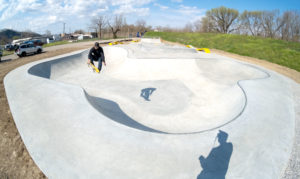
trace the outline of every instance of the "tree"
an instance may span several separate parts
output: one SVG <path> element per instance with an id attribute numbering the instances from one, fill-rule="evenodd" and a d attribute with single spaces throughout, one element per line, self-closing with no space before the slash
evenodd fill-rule
<path id="1" fill-rule="evenodd" d="M 99 38 L 101 39 L 102 37 L 102 32 L 105 27 L 107 23 L 107 17 L 105 16 L 99 16 L 94 18 L 93 17 L 91 24 L 92 22 L 91 28 L 94 29 L 95 29 L 96 33 L 97 33 Z"/>
<path id="2" fill-rule="evenodd" d="M 47 30 L 45 31 L 45 35 L 50 36 L 51 36 L 51 31 Z"/>
<path id="3" fill-rule="evenodd" d="M 279 10 L 275 10 L 271 11 L 263 11 L 262 14 L 262 26 L 264 30 L 265 36 L 266 37 L 275 38 L 276 36 L 276 34 L 284 24 L 284 22 L 280 16 Z"/>
<path id="4" fill-rule="evenodd" d="M 146 30 L 146 21 L 142 19 L 140 19 L 136 21 L 136 26 L 138 29 L 136 30 L 143 32 Z"/>
<path id="5" fill-rule="evenodd" d="M 188 22 L 183 29 L 184 32 L 193 32 L 193 24 L 189 22 Z"/>
<path id="6" fill-rule="evenodd" d="M 22 38 L 19 36 L 13 36 L 13 40 L 16 40 Z"/>
<path id="7" fill-rule="evenodd" d="M 299 11 L 286 11 L 282 16 L 282 25 L 279 31 L 280 31 L 280 33 L 281 39 L 286 40 L 298 41 L 299 40 L 300 32 L 300 15 Z"/>
<path id="8" fill-rule="evenodd" d="M 203 17 L 200 22 L 201 23 L 200 30 L 202 32 L 207 32 L 205 33 L 210 32 L 217 32 L 217 30 L 216 30 L 212 21 L 209 17 Z"/>
<path id="9" fill-rule="evenodd" d="M 124 16 L 123 18 L 123 15 L 116 15 L 112 18 L 109 18 L 107 21 L 107 23 L 109 27 L 109 28 L 113 34 L 113 38 L 117 38 L 117 34 L 120 30 L 121 32 L 122 27 L 126 24 L 126 20 Z"/>
<path id="10" fill-rule="evenodd" d="M 0 38 L 0 44 L 3 45 L 10 42 L 10 41 L 7 37 L 3 36 L 1 37 Z M 0 47 L 0 49 L 1 49 L 1 48 Z"/>
<path id="11" fill-rule="evenodd" d="M 237 10 L 229 8 L 227 8 L 223 6 L 222 6 L 218 8 L 214 8 L 206 12 L 206 16 L 209 23 L 212 23 L 214 30 L 221 33 L 229 33 L 236 29 L 231 29 L 231 27 L 236 21 L 239 15 L 239 13 Z"/>
<path id="12" fill-rule="evenodd" d="M 262 11 L 246 11 L 246 10 L 241 14 L 240 19 L 241 26 L 246 30 L 246 31 L 251 33 L 251 35 L 256 36 L 258 36 L 262 34 Z"/>
<path id="13" fill-rule="evenodd" d="M 201 19 L 197 19 L 199 20 L 196 20 L 193 24 L 195 32 L 202 32 L 202 24 Z"/>
<path id="14" fill-rule="evenodd" d="M 77 34 L 85 34 L 85 31 L 81 29 L 77 30 L 75 30 L 74 33 Z"/>

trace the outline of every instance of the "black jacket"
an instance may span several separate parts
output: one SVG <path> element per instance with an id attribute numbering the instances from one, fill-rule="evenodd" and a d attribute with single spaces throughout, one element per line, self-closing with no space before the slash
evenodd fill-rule
<path id="1" fill-rule="evenodd" d="M 102 61 L 105 62 L 105 59 L 104 52 L 102 48 L 103 47 L 99 47 L 97 50 L 93 47 L 92 47 L 89 52 L 88 58 L 93 61 L 98 61 L 98 60 L 100 57 Z"/>

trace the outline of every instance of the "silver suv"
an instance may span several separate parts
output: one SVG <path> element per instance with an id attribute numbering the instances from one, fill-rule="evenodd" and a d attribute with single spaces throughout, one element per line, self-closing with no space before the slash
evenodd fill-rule
<path id="1" fill-rule="evenodd" d="M 29 54 L 33 54 L 40 53 L 44 50 L 43 49 L 41 46 L 35 46 L 34 44 L 30 43 L 28 44 L 21 44 L 15 51 L 15 55 L 16 53 L 19 57 L 23 57 Z"/>

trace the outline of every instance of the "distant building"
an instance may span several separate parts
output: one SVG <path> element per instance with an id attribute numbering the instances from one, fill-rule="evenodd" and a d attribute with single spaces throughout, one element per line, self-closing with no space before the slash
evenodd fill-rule
<path id="1" fill-rule="evenodd" d="M 90 39 L 94 37 L 91 35 L 86 35 L 80 34 L 77 39 L 79 40 Z"/>
<path id="2" fill-rule="evenodd" d="M 19 45 L 24 42 L 30 40 L 34 39 L 30 37 L 29 38 L 17 39 L 12 41 L 12 45 Z"/>
<path id="3" fill-rule="evenodd" d="M 61 40 L 61 36 L 59 35 L 54 35 L 50 37 L 48 37 L 46 41 L 48 42 L 46 43 L 52 43 L 56 41 L 60 41 Z"/>

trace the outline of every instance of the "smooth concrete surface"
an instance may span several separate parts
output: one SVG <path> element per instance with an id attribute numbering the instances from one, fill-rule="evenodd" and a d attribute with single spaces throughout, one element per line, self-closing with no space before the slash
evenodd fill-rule
<path id="1" fill-rule="evenodd" d="M 4 80 L 5 87 L 10 107 L 19 132 L 31 156 L 48 178 L 199 178 L 260 178 L 279 178 L 283 175 L 291 153 L 294 137 L 294 120 L 299 117 L 299 109 L 294 107 L 300 90 L 300 86 L 291 80 L 272 71 L 214 54 L 207 54 L 183 47 L 166 45 L 150 39 L 145 39 L 138 43 L 104 47 L 107 63 L 100 74 L 93 73 L 86 63 L 88 51 L 80 51 L 31 63 L 18 68 L 8 74 Z"/>

